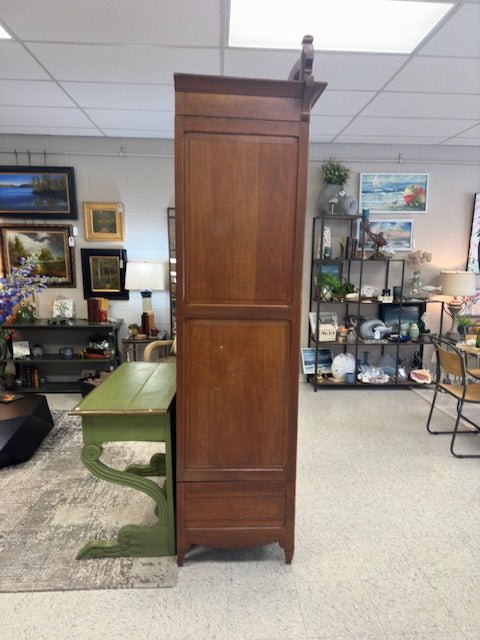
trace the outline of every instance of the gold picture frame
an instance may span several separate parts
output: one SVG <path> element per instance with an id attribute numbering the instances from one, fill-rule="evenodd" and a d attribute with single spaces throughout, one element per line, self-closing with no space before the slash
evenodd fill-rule
<path id="1" fill-rule="evenodd" d="M 83 202 L 84 211 L 85 239 L 88 241 L 115 242 L 124 240 L 124 229 L 123 218 L 124 208 L 122 203 L 118 202 Z"/>

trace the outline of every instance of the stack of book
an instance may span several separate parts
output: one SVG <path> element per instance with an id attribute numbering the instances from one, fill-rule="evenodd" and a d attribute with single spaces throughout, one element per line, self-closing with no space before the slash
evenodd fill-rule
<path id="1" fill-rule="evenodd" d="M 93 298 L 87 298 L 87 309 L 88 321 L 93 323 L 104 322 L 108 322 L 108 299 L 104 298 L 97 297 Z"/>
<path id="2" fill-rule="evenodd" d="M 37 367 L 29 366 L 23 366 L 22 369 L 22 385 L 26 388 L 39 387 L 39 372 Z"/>

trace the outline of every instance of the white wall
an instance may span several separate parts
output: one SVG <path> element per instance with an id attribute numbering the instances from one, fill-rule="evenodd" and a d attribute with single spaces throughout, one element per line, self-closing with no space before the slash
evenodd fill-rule
<path id="1" fill-rule="evenodd" d="M 79 233 L 75 248 L 76 276 L 77 286 L 74 290 L 51 288 L 38 295 L 38 312 L 43 318 L 49 315 L 51 302 L 59 293 L 74 298 L 77 317 L 86 317 L 86 305 L 83 295 L 80 248 L 126 248 L 129 260 L 168 260 L 167 208 L 174 205 L 174 180 L 173 141 L 165 140 L 0 135 L 0 165 L 16 165 L 15 149 L 19 164 L 28 165 L 28 149 L 32 165 L 44 165 L 44 152 L 48 166 L 73 166 L 75 170 L 79 218 L 76 222 Z M 480 191 L 480 150 L 475 147 L 438 147 L 370 145 L 315 145 L 311 146 L 309 170 L 304 263 L 302 344 L 307 342 L 307 326 L 312 218 L 317 214 L 321 187 L 321 164 L 329 156 L 337 157 L 352 169 L 352 176 L 346 192 L 357 197 L 360 172 L 428 172 L 430 176 L 428 213 L 413 215 L 416 247 L 433 253 L 433 262 L 421 270 L 424 281 L 436 284 L 440 269 L 465 269 L 473 206 L 473 194 Z M 125 207 L 125 243 L 87 243 L 84 238 L 83 201 L 122 201 Z M 129 301 L 110 301 L 110 316 L 124 319 L 126 324 L 140 321 L 141 299 L 139 292 L 131 292 Z M 157 327 L 169 330 L 169 298 L 166 292 L 153 292 L 152 300 Z M 40 223 L 44 221 L 0 218 L 0 224 Z M 399 153 L 404 162 L 398 163 Z"/>

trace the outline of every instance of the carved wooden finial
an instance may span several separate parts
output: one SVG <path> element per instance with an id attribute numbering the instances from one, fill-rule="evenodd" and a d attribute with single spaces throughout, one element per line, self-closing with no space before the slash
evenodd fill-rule
<path id="1" fill-rule="evenodd" d="M 314 56 L 313 41 L 313 36 L 309 35 L 305 35 L 302 41 L 302 48 L 299 60 L 296 62 L 289 75 L 289 80 L 305 81 L 307 77 L 312 75 L 313 60 Z"/>

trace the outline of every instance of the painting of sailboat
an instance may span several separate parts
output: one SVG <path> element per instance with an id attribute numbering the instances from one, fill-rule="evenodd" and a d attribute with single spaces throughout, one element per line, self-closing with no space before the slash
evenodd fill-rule
<path id="1" fill-rule="evenodd" d="M 405 173 L 360 173 L 360 186 L 359 209 L 368 209 L 372 214 L 381 213 L 427 213 L 428 182 L 429 174 Z"/>

